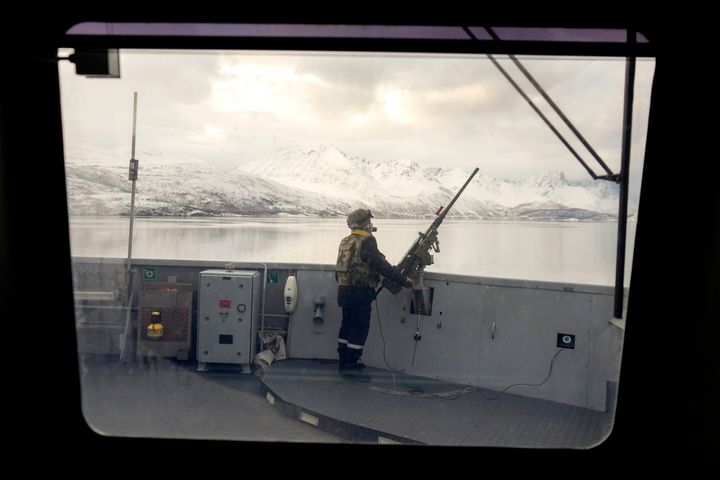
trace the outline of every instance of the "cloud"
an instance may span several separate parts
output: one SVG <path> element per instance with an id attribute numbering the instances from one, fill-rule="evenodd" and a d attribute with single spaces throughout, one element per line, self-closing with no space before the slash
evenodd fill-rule
<path id="1" fill-rule="evenodd" d="M 550 130 L 485 56 L 461 55 L 229 52 L 202 53 L 122 50 L 120 80 L 78 78 L 72 65 L 61 61 L 60 70 L 65 142 L 129 149 L 132 126 L 132 91 L 139 91 L 138 140 L 144 147 L 229 165 L 254 160 L 283 147 L 333 144 L 353 155 L 360 155 L 377 162 L 407 157 L 426 165 L 455 166 L 479 166 L 488 174 L 507 179 L 550 170 L 564 170 L 570 179 L 586 179 L 588 175 Z M 519 58 L 613 170 L 619 167 L 624 73 L 624 59 Z M 642 152 L 653 67 L 653 62 L 638 62 L 633 152 Z M 507 57 L 496 57 L 586 159 L 592 159 Z"/>

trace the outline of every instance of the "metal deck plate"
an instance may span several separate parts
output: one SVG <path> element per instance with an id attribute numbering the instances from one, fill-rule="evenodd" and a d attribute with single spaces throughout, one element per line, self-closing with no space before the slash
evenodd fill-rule
<path id="1" fill-rule="evenodd" d="M 612 415 L 569 405 L 505 393 L 498 398 L 499 392 L 473 388 L 369 367 L 364 370 L 372 376 L 371 382 L 350 381 L 340 377 L 336 362 L 325 360 L 289 360 L 274 363 L 263 377 L 263 382 L 275 405 L 289 416 L 317 418 L 317 426 L 352 440 L 373 443 L 418 443 L 436 445 L 544 448 L 590 448 L 602 442 L 611 431 Z"/>
<path id="2" fill-rule="evenodd" d="M 194 362 L 179 362 L 173 359 L 157 358 L 122 364 L 115 356 L 85 355 L 80 360 L 83 413 L 88 424 L 97 432 L 103 435 L 119 437 L 214 439 L 260 442 L 294 442 L 341 443 L 342 439 L 321 430 L 287 418 L 267 402 L 261 391 L 258 376 L 241 373 L 237 365 L 214 368 L 207 372 L 196 372 Z"/>

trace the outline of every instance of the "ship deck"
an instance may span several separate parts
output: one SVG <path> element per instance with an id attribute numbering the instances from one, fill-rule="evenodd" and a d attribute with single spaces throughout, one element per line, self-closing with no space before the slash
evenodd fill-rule
<path id="1" fill-rule="evenodd" d="M 194 363 L 163 359 L 141 359 L 123 364 L 114 356 L 84 355 L 81 360 L 83 410 L 87 421 L 94 430 L 104 435 L 161 438 L 199 438 L 263 442 L 353 443 L 383 443 L 536 448 L 589 448 L 601 442 L 611 431 L 612 415 L 560 403 L 449 383 L 370 367 L 365 370 L 373 377 L 370 382 L 349 381 L 340 376 L 335 361 L 292 359 L 273 363 L 263 376 L 241 373 L 236 366 L 213 366 L 208 372 L 197 372 Z"/>

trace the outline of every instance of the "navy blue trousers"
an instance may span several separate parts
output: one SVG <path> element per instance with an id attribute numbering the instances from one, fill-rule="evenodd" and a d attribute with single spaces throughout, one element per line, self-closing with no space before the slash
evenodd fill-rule
<path id="1" fill-rule="evenodd" d="M 363 309 L 346 307 L 342 309 L 343 317 L 338 337 L 338 349 L 339 359 L 341 363 L 356 363 L 362 355 L 363 350 L 369 331 L 371 312 L 369 308 Z"/>
<path id="2" fill-rule="evenodd" d="M 338 303 L 342 310 L 342 321 L 338 336 L 338 351 L 340 363 L 349 364 L 356 363 L 362 354 L 369 330 L 371 315 L 371 305 L 374 298 L 374 289 L 363 287 L 348 287 L 340 286 L 338 294 Z"/>

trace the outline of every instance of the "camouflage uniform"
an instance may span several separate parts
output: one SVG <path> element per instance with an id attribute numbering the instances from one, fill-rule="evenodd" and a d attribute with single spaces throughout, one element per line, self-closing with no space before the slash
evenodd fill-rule
<path id="1" fill-rule="evenodd" d="M 348 224 L 351 228 L 351 234 L 340 241 L 336 267 L 336 279 L 338 283 L 338 304 L 342 309 L 343 316 L 338 338 L 339 367 L 341 372 L 358 369 L 358 360 L 361 356 L 369 330 L 371 308 L 371 304 L 375 297 L 375 291 L 379 284 L 382 275 L 392 282 L 403 286 L 406 282 L 406 278 L 398 269 L 387 262 L 384 255 L 378 250 L 376 239 L 371 233 L 360 228 L 369 225 L 372 216 L 369 210 L 359 209 L 350 214 L 348 218 Z"/>

